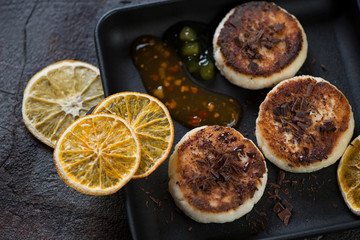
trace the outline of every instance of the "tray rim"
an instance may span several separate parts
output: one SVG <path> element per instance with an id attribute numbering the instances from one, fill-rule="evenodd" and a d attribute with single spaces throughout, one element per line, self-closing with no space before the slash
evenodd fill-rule
<path id="1" fill-rule="evenodd" d="M 135 11 L 138 9 L 143 9 L 170 4 L 170 5 L 179 2 L 184 2 L 187 0 L 160 0 L 152 2 L 134 4 L 130 6 L 122 6 L 111 9 L 101 16 L 96 24 L 94 32 L 95 45 L 98 62 L 104 90 L 105 98 L 109 95 L 107 83 L 107 77 L 105 73 L 105 69 L 103 55 L 103 51 L 100 42 L 99 32 L 102 24 L 108 19 L 117 14 L 124 12 Z M 353 221 L 344 223 L 340 223 L 334 226 L 327 226 L 314 229 L 305 229 L 302 231 L 298 231 L 294 233 L 287 233 L 277 236 L 271 236 L 262 239 L 291 239 L 303 237 L 309 237 L 318 235 L 325 234 L 353 229 L 360 226 L 360 218 Z M 127 215 L 129 226 L 133 239 L 138 239 L 135 228 L 136 227 L 134 223 L 133 216 L 131 213 L 132 205 L 131 201 L 128 201 L 129 187 L 124 186 L 125 198 L 126 196 L 125 202 Z M 360 15 L 360 0 L 351 0 L 355 2 L 356 10 Z"/>

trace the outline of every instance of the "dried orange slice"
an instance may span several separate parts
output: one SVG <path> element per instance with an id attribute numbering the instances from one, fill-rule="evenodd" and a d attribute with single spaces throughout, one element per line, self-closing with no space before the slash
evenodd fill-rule
<path id="1" fill-rule="evenodd" d="M 108 114 L 91 114 L 77 119 L 71 124 L 67 128 L 61 135 L 54 149 L 54 162 L 59 175 L 66 184 L 83 193 L 93 195 L 106 195 L 111 194 L 117 191 L 129 181 L 139 166 L 141 155 L 139 142 L 133 130 L 125 120 L 117 116 Z"/>
<path id="2" fill-rule="evenodd" d="M 105 99 L 94 109 L 93 113 L 98 113 L 103 112 L 117 115 L 124 118 L 131 126 L 134 130 L 140 142 L 141 152 L 141 160 L 139 168 L 133 178 L 140 178 L 148 176 L 151 173 L 167 158 L 172 147 L 174 135 L 174 129 L 171 117 L 165 105 L 157 99 L 147 94 L 132 92 L 124 92 L 120 93 L 114 94 Z"/>
<path id="3" fill-rule="evenodd" d="M 49 146 L 54 147 L 57 139 L 67 126 L 80 116 L 84 116 L 92 107 L 97 105 L 104 97 L 101 80 L 98 68 L 87 63 L 73 60 L 63 60 L 55 63 L 46 67 L 37 73 L 31 78 L 26 87 L 23 95 L 22 112 L 23 120 L 26 126 L 33 135 L 41 141 Z"/>
<path id="4" fill-rule="evenodd" d="M 353 140 L 347 148 L 339 163 L 337 173 L 338 182 L 344 199 L 347 205 L 351 211 L 357 215 L 360 215 L 360 136 L 359 136 Z"/>

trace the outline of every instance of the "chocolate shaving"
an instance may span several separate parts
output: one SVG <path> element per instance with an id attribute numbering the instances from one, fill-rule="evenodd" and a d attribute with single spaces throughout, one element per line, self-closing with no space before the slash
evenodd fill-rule
<path id="1" fill-rule="evenodd" d="M 270 194 L 272 193 L 268 192 L 269 196 L 269 198 L 276 200 L 276 202 L 273 207 L 272 210 L 279 218 L 283 223 L 286 226 L 288 226 L 290 219 L 292 215 L 293 206 L 289 203 L 289 201 L 285 199 L 280 197 L 278 192 L 279 188 L 275 188 L 275 194 Z M 282 191 L 285 195 L 289 194 L 289 190 L 286 188 L 286 184 L 290 184 L 293 185 L 295 181 L 297 185 L 297 183 L 295 180 L 285 179 L 285 172 L 280 170 L 279 169 L 278 176 L 278 184 L 271 184 L 269 183 L 270 186 L 279 186 Z"/>
<path id="2" fill-rule="evenodd" d="M 336 127 L 334 123 L 335 119 L 328 119 L 330 120 L 325 120 L 323 124 L 319 126 L 318 125 L 318 130 L 321 134 L 330 133 L 336 131 L 337 128 Z"/>
<path id="3" fill-rule="evenodd" d="M 313 89 L 315 85 L 314 83 L 309 83 L 311 84 L 308 84 L 306 93 L 305 97 L 310 97 L 312 93 Z"/>
<path id="4" fill-rule="evenodd" d="M 312 125 L 312 121 L 310 117 L 311 111 L 317 111 L 315 106 L 311 104 L 311 98 L 313 90 L 316 84 L 312 82 L 307 85 L 306 92 L 304 96 L 295 97 L 292 101 L 282 103 L 277 106 L 273 107 L 274 120 L 278 122 L 282 122 L 284 127 L 290 126 L 290 130 L 292 131 L 294 136 L 295 136 L 296 140 L 301 141 L 303 140 L 303 135 L 306 134 L 306 130 Z M 288 128 L 285 130 L 288 131 Z"/>
<path id="5" fill-rule="evenodd" d="M 337 130 L 335 123 L 336 119 L 325 120 L 323 124 L 315 126 L 317 130 L 322 136 L 318 139 L 312 134 L 308 132 L 308 129 L 313 126 L 311 114 L 318 111 L 316 107 L 312 102 L 312 98 L 316 98 L 313 93 L 316 83 L 312 82 L 311 79 L 307 79 L 311 82 L 306 87 L 305 92 L 303 96 L 295 96 L 292 100 L 280 103 L 272 108 L 273 115 L 273 119 L 280 124 L 280 132 L 291 132 L 294 137 L 288 141 L 294 144 L 297 142 L 304 142 L 308 144 L 312 144 L 316 141 L 323 141 L 325 138 L 324 134 L 329 134 Z M 304 148 L 302 153 L 298 157 L 298 162 L 302 164 L 306 164 L 315 160 L 321 160 L 328 157 L 322 152 L 318 152 L 314 151 L 310 153 L 308 148 Z"/>
<path id="6" fill-rule="evenodd" d="M 235 192 L 242 193 L 244 190 L 244 182 L 240 180 L 247 176 L 248 176 L 247 188 L 249 189 L 249 194 L 253 194 L 254 191 L 257 190 L 256 183 L 257 179 L 261 173 L 248 172 L 254 160 L 258 155 L 252 151 L 244 151 L 245 145 L 238 145 L 231 150 L 226 152 L 221 152 L 217 150 L 210 144 L 205 143 L 204 141 L 203 146 L 209 154 L 203 159 L 198 159 L 194 160 L 195 165 L 201 174 L 198 173 L 192 170 L 188 171 L 184 176 L 187 185 L 192 189 L 195 194 L 199 191 L 206 194 L 211 194 L 212 187 L 218 187 L 229 188 L 229 186 L 233 186 Z M 236 141 L 236 138 L 225 132 L 219 136 L 218 140 L 226 143 L 230 143 Z M 243 156 L 248 156 L 248 161 L 242 161 Z M 245 194 L 242 194 L 244 198 L 246 198 Z"/>
<path id="7" fill-rule="evenodd" d="M 314 108 L 310 103 L 308 97 L 297 97 L 292 101 L 283 103 L 273 108 L 274 119 L 275 121 L 283 123 L 283 127 L 291 127 L 284 130 L 288 131 L 290 129 L 293 133 L 298 141 L 302 140 L 307 128 L 309 128 L 312 124 L 312 120 L 308 116 L 310 115 L 310 111 Z M 309 85 L 307 91 L 307 95 L 311 94 L 314 85 Z"/>
<path id="8" fill-rule="evenodd" d="M 285 24 L 283 23 L 278 23 L 273 26 L 270 26 L 275 30 L 273 31 L 277 32 L 285 28 Z"/>
<path id="9" fill-rule="evenodd" d="M 242 36 L 234 38 L 234 43 L 240 48 L 242 49 L 241 54 L 249 59 L 262 59 L 263 57 L 259 50 L 260 48 L 264 47 L 268 49 L 271 49 L 282 40 L 273 36 L 285 28 L 285 23 L 278 23 L 274 25 L 267 26 L 261 23 L 255 26 L 250 26 L 246 27 L 247 31 Z M 254 65 L 249 65 L 249 67 L 254 67 Z"/>

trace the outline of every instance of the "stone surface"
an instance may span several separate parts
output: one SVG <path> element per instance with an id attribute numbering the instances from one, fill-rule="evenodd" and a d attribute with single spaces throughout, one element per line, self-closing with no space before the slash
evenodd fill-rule
<path id="1" fill-rule="evenodd" d="M 76 239 L 80 238 L 93 239 L 131 239 L 125 208 L 124 193 L 120 191 L 110 196 L 102 197 L 97 197 L 81 194 L 65 185 L 63 181 L 58 176 L 52 161 L 52 149 L 44 145 L 29 133 L 22 121 L 21 110 L 23 90 L 31 76 L 44 67 L 54 62 L 65 59 L 76 59 L 98 65 L 93 35 L 96 24 L 99 18 L 110 9 L 117 7 L 139 3 L 141 1 L 0 1 L 0 108 L 2 112 L 0 118 L 0 239 Z"/>
<path id="2" fill-rule="evenodd" d="M 96 55 L 94 40 L 94 31 L 97 21 L 104 13 L 113 8 L 148 2 L 150 0 L 124 1 L 108 0 L 86 1 L 59 0 L 55 1 L 0 0 L 0 111 L 0 172 L 0 239 L 132 239 L 127 221 L 124 194 L 122 190 L 110 196 L 97 197 L 81 194 L 67 186 L 58 176 L 52 161 L 52 149 L 44 145 L 29 133 L 22 121 L 21 110 L 22 94 L 27 82 L 37 71 L 54 62 L 65 59 L 76 59 L 98 65 Z M 340 233 L 323 235 L 312 239 L 360 239 L 360 231 L 355 229 Z"/>

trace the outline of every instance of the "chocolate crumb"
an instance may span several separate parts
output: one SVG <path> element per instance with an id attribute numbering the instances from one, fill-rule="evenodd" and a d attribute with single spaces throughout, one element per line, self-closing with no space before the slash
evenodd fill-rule
<path id="1" fill-rule="evenodd" d="M 291 215 L 286 215 L 284 219 L 284 225 L 287 226 L 288 226 Z"/>
<path id="2" fill-rule="evenodd" d="M 263 212 L 261 212 L 256 209 L 254 209 L 255 213 L 260 216 L 267 216 L 266 212 L 261 211 Z"/>
<path id="3" fill-rule="evenodd" d="M 272 194 L 272 193 L 268 191 L 267 194 L 270 196 L 267 198 L 275 200 L 276 198 L 276 196 Z"/>
<path id="4" fill-rule="evenodd" d="M 161 201 L 160 201 L 155 198 L 151 196 L 150 195 L 150 199 L 156 204 L 160 207 L 161 205 Z"/>
<path id="5" fill-rule="evenodd" d="M 192 232 L 192 226 L 189 226 L 187 230 L 190 232 L 191 230 Z"/>
<path id="6" fill-rule="evenodd" d="M 269 182 L 268 185 L 275 188 L 280 188 L 280 185 L 275 183 Z"/>
<path id="7" fill-rule="evenodd" d="M 283 198 L 282 203 L 285 207 L 287 209 L 290 211 L 294 210 L 293 209 L 293 207 L 285 198 L 284 200 Z"/>
<path id="8" fill-rule="evenodd" d="M 277 200 L 275 199 L 281 200 L 281 197 L 280 197 L 278 189 L 276 189 L 275 188 L 274 193 L 273 195 L 272 193 L 268 191 L 267 193 L 268 193 L 270 199 Z"/>
<path id="9" fill-rule="evenodd" d="M 290 183 L 290 180 L 286 179 L 284 179 L 283 181 L 283 185 L 284 184 Z"/>
<path id="10" fill-rule="evenodd" d="M 277 180 L 277 184 L 281 185 L 282 184 L 284 179 L 285 179 L 285 172 L 283 171 L 279 171 Z"/>
<path id="11" fill-rule="evenodd" d="M 285 208 L 284 210 L 278 213 L 278 216 L 282 222 L 283 222 L 285 226 L 288 226 L 289 221 L 292 214 L 289 210 Z"/>
<path id="12" fill-rule="evenodd" d="M 255 235 L 259 232 L 258 231 L 256 228 L 252 228 L 251 230 L 251 234 L 254 235 Z"/>
<path id="13" fill-rule="evenodd" d="M 333 208 L 338 208 L 338 205 L 334 203 L 333 205 L 332 203 Z"/>
<path id="14" fill-rule="evenodd" d="M 286 195 L 288 195 L 290 192 L 288 188 L 283 187 L 282 189 L 281 187 L 282 192 Z"/>
<path id="15" fill-rule="evenodd" d="M 260 219 L 256 219 L 256 222 L 259 224 L 261 229 L 264 230 L 265 228 L 264 222 Z"/>
<path id="16" fill-rule="evenodd" d="M 322 69 L 324 72 L 328 72 L 328 71 L 325 65 L 323 64 L 320 65 Z"/>
<path id="17" fill-rule="evenodd" d="M 286 208 L 279 202 L 278 202 L 274 205 L 273 210 L 273 212 L 278 213 L 284 210 Z"/>

